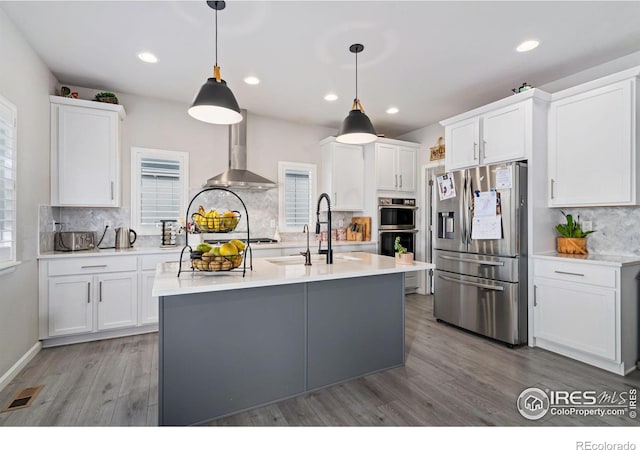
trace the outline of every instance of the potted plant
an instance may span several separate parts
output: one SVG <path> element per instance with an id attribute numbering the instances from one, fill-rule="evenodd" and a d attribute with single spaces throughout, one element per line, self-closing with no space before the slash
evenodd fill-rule
<path id="1" fill-rule="evenodd" d="M 577 254 L 581 254 L 586 255 L 588 252 L 586 246 L 586 236 L 594 232 L 596 230 L 587 231 L 583 231 L 579 220 L 579 216 L 574 220 L 573 215 L 562 213 L 566 220 L 566 223 L 556 225 L 556 230 L 561 236 L 557 238 L 557 245 L 558 253 Z"/>
<path id="2" fill-rule="evenodd" d="M 118 104 L 118 99 L 114 93 L 108 92 L 101 92 L 95 95 L 95 100 L 97 101 L 115 104 Z"/>
<path id="3" fill-rule="evenodd" d="M 414 259 L 412 252 L 407 252 L 407 249 L 401 245 L 399 235 L 394 242 L 394 249 L 396 250 L 395 257 L 396 263 L 409 265 L 413 264 Z"/>

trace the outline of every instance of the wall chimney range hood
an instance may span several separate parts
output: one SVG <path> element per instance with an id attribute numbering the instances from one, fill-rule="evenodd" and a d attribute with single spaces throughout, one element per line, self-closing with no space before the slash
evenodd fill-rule
<path id="1" fill-rule="evenodd" d="M 229 125 L 229 167 L 226 171 L 207 180 L 206 187 L 226 187 L 234 189 L 261 190 L 271 189 L 277 187 L 276 183 L 259 175 L 247 170 L 247 149 L 246 145 L 247 131 L 247 110 L 241 109 L 242 120 L 235 124 Z"/>

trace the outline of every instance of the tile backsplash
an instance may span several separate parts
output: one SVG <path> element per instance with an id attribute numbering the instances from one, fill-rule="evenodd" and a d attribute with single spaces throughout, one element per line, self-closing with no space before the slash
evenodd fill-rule
<path id="1" fill-rule="evenodd" d="M 53 222 L 61 224 L 63 231 L 94 231 L 98 240 L 102 236 L 105 221 L 111 222 L 111 228 L 131 227 L 130 208 L 53 207 L 42 204 L 39 209 L 40 252 L 53 251 L 53 240 L 54 233 Z M 250 236 L 254 238 L 274 238 L 278 218 L 278 189 L 273 189 L 266 191 L 236 191 L 246 206 L 250 223 Z M 197 197 L 190 208 L 191 213 L 197 211 L 200 204 L 207 210 L 214 208 L 219 211 L 233 210 L 240 211 L 242 217 L 237 229 L 238 233 L 228 233 L 225 238 L 245 238 L 247 220 L 242 204 L 236 196 L 226 191 L 207 191 Z M 135 246 L 142 247 L 156 247 L 160 245 L 160 236 L 138 236 Z M 333 212 L 332 217 L 333 227 L 346 226 L 350 221 L 353 214 L 345 212 Z M 281 241 L 297 241 L 306 239 L 305 234 L 301 231 L 292 233 L 280 232 Z M 115 236 L 113 230 L 108 230 L 100 247 L 113 247 Z M 315 233 L 315 222 L 309 224 L 311 233 Z M 191 200 L 200 191 L 196 190 L 190 193 Z M 177 241 L 179 246 L 184 245 L 184 236 Z M 321 215 L 321 220 L 326 220 L 326 213 Z"/>
<path id="2" fill-rule="evenodd" d="M 587 250 L 593 254 L 611 254 L 629 256 L 640 256 L 640 208 L 628 207 L 598 207 L 596 208 L 563 208 L 557 212 L 557 223 L 564 223 L 565 219 L 562 215 L 561 211 L 572 215 L 575 219 L 578 215 L 580 222 L 592 221 L 592 228 L 597 231 L 587 236 Z"/>

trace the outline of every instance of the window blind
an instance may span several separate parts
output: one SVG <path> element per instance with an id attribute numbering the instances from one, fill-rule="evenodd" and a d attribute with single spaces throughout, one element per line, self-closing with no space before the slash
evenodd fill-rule
<path id="1" fill-rule="evenodd" d="M 302 228 L 305 224 L 309 224 L 311 219 L 311 204 L 312 200 L 311 179 L 310 172 L 306 171 L 286 169 L 285 174 L 285 222 L 287 227 Z"/>
<path id="2" fill-rule="evenodd" d="M 182 184 L 180 179 L 181 163 L 177 160 L 170 160 L 142 157 L 140 165 L 141 174 L 140 195 L 141 204 L 140 211 L 141 225 L 148 225 L 152 226 L 158 223 L 163 219 L 177 219 L 180 215 Z"/>
<path id="3" fill-rule="evenodd" d="M 0 97 L 0 263 L 15 261 L 16 237 L 16 143 L 17 132 L 15 107 Z"/>

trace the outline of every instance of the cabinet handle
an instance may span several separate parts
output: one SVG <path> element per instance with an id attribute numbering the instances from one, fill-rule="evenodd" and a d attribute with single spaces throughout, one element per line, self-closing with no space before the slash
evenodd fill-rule
<path id="1" fill-rule="evenodd" d="M 477 149 L 478 151 L 478 145 L 475 141 L 474 143 L 474 160 L 477 160 L 478 158 Z"/>
<path id="2" fill-rule="evenodd" d="M 333 200 L 334 206 L 336 205 L 338 201 L 337 200 L 337 192 L 334 192 L 334 202 Z"/>
<path id="3" fill-rule="evenodd" d="M 91 282 L 88 282 L 87 297 L 87 303 L 90 303 L 91 301 Z"/>
<path id="4" fill-rule="evenodd" d="M 402 181 L 402 174 L 400 174 L 399 177 L 400 182 L 399 186 L 401 189 L 403 184 Z"/>
<path id="5" fill-rule="evenodd" d="M 483 158 L 486 159 L 486 153 L 487 141 L 485 140 L 483 140 L 483 149 L 482 147 Z"/>
<path id="6" fill-rule="evenodd" d="M 108 266 L 105 264 L 103 265 L 93 265 L 81 266 L 82 269 L 99 268 L 105 268 Z"/>
<path id="7" fill-rule="evenodd" d="M 552 179 L 550 181 L 550 195 L 551 199 L 554 199 L 554 187 L 555 181 L 556 180 Z"/>
<path id="8" fill-rule="evenodd" d="M 557 271 L 556 269 L 555 273 L 560 274 L 576 276 L 580 276 L 582 277 L 585 275 L 580 273 L 576 273 L 561 271 Z"/>
<path id="9" fill-rule="evenodd" d="M 397 188 L 398 186 L 398 176 L 396 173 L 395 178 L 395 186 L 393 186 Z"/>
<path id="10" fill-rule="evenodd" d="M 102 281 L 100 281 L 99 284 L 99 302 L 102 302 Z"/>
<path id="11" fill-rule="evenodd" d="M 115 182 L 111 181 L 111 200 L 114 200 L 114 183 Z"/>
<path id="12" fill-rule="evenodd" d="M 538 286 L 534 285 L 534 302 L 533 306 L 536 307 L 537 305 L 537 287 Z"/>

